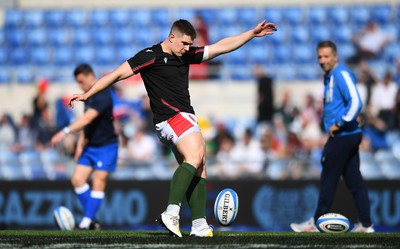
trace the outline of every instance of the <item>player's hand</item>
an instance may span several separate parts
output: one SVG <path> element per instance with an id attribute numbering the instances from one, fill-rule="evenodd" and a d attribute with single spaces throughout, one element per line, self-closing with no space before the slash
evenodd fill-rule
<path id="1" fill-rule="evenodd" d="M 339 130 L 340 130 L 340 127 L 335 124 L 333 124 L 329 129 L 330 138 L 331 137 L 333 138 L 334 137 L 334 133 Z"/>
<path id="2" fill-rule="evenodd" d="M 85 101 L 87 100 L 87 96 L 86 98 L 85 94 L 74 94 L 69 100 L 68 104 L 72 109 L 73 107 L 73 102 L 76 101 Z"/>
<path id="3" fill-rule="evenodd" d="M 274 23 L 268 22 L 267 24 L 266 20 L 264 20 L 256 26 L 253 30 L 254 36 L 257 37 L 261 37 L 266 35 L 270 35 L 274 33 L 277 29 L 278 28 Z"/>

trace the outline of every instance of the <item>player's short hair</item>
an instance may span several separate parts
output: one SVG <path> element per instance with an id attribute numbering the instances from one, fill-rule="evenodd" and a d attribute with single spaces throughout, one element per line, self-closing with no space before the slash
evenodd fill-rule
<path id="1" fill-rule="evenodd" d="M 177 31 L 189 36 L 194 40 L 196 37 L 197 36 L 196 31 L 192 24 L 188 21 L 183 19 L 179 19 L 174 22 L 171 28 L 170 33 L 172 33 L 177 30 Z"/>
<path id="2" fill-rule="evenodd" d="M 85 64 L 81 64 L 75 68 L 74 72 L 74 76 L 76 77 L 80 74 L 88 75 L 89 74 L 93 74 L 94 76 L 94 72 L 91 66 L 87 64 L 83 63 Z"/>
<path id="3" fill-rule="evenodd" d="M 337 48 L 335 43 L 329 40 L 327 40 L 319 42 L 317 46 L 317 50 L 321 48 L 325 48 L 327 47 L 331 48 L 334 54 L 337 54 Z"/>

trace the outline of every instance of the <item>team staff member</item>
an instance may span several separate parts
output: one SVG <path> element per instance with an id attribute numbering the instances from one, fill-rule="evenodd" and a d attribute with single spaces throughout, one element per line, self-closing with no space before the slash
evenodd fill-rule
<path id="1" fill-rule="evenodd" d="M 113 104 L 110 90 L 106 89 L 98 94 L 88 99 L 85 104 L 85 113 L 73 123 L 53 136 L 51 142 L 54 146 L 61 142 L 68 133 L 81 132 L 77 144 L 75 156 L 77 164 L 71 181 L 76 194 L 82 205 L 84 210 L 84 216 L 79 225 L 79 229 L 99 229 L 99 223 L 94 219 L 97 212 L 105 195 L 105 189 L 108 177 L 110 173 L 115 171 L 116 167 L 118 150 L 117 136 L 114 129 L 113 122 Z M 83 91 L 87 91 L 93 86 L 96 81 L 95 75 L 91 67 L 85 63 L 77 67 L 74 72 L 75 79 L 79 86 Z M 92 175 L 92 186 L 90 187 L 88 183 L 88 178 Z"/>
<path id="2" fill-rule="evenodd" d="M 190 235 L 202 237 L 213 237 L 213 229 L 208 224 L 205 217 L 206 205 L 206 179 L 205 156 L 205 142 L 202 136 L 193 107 L 191 106 L 188 88 L 189 65 L 199 63 L 210 60 L 219 55 L 228 53 L 240 47 L 255 37 L 261 37 L 272 34 L 277 29 L 273 23 L 260 22 L 255 28 L 240 34 L 225 38 L 210 46 L 196 47 L 192 46 L 197 33 L 191 23 L 185 20 L 177 20 L 173 24 L 167 38 L 159 44 L 144 49 L 125 62 L 112 72 L 99 79 L 93 87 L 85 93 L 72 96 L 70 104 L 75 100 L 84 101 L 105 88 L 118 81 L 140 73 L 150 99 L 151 108 L 154 115 L 154 124 L 160 140 L 165 143 L 173 145 L 173 151 L 179 166 L 172 177 L 167 209 L 161 214 L 159 221 L 173 234 L 181 238 L 182 236 L 179 226 L 179 215 L 181 203 L 186 195 L 192 215 L 192 226 Z"/>
<path id="3" fill-rule="evenodd" d="M 291 228 L 296 232 L 318 232 L 314 222 L 323 214 L 328 213 L 333 201 L 337 185 L 342 175 L 346 185 L 352 194 L 358 211 L 359 221 L 352 230 L 354 232 L 365 232 L 369 233 L 374 232 L 370 216 L 370 205 L 367 191 L 360 170 L 359 146 L 362 138 L 362 134 L 356 119 L 362 107 L 362 103 L 356 87 L 356 81 L 354 76 L 344 65 L 338 64 L 338 57 L 336 45 L 330 41 L 323 41 L 318 44 L 317 48 L 318 60 L 321 67 L 325 73 L 324 78 L 324 104 L 322 117 L 325 129 L 329 137 L 324 148 L 321 161 L 322 167 L 318 205 L 313 218 L 300 224 L 291 223 Z"/>

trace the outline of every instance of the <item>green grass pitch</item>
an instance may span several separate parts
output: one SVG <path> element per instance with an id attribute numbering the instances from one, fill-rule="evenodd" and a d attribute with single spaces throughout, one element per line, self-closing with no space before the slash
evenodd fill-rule
<path id="1" fill-rule="evenodd" d="M 4 249 L 13 248 L 86 248 L 194 248 L 274 248 L 333 248 L 337 249 L 346 248 L 383 248 L 387 249 L 394 248 L 400 248 L 400 233 L 384 233 L 362 234 L 348 233 L 338 234 L 316 233 L 272 232 L 238 232 L 216 231 L 213 238 L 191 238 L 187 232 L 183 232 L 184 238 L 171 237 L 167 232 L 161 231 L 71 231 L 14 230 L 12 231 L 0 231 L 0 248 Z"/>

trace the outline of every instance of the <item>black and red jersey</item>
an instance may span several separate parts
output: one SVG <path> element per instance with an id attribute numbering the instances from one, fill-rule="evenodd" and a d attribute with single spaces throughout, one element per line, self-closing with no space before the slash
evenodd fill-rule
<path id="1" fill-rule="evenodd" d="M 203 61 L 204 47 L 190 47 L 189 51 L 180 57 L 163 52 L 160 43 L 149 48 L 144 49 L 128 60 L 128 62 L 134 74 L 140 73 L 145 85 L 150 101 L 151 108 L 154 115 L 153 122 L 156 124 L 172 117 L 179 112 L 186 112 L 194 114 L 194 110 L 191 104 L 189 90 L 189 64 L 198 64 Z"/>

